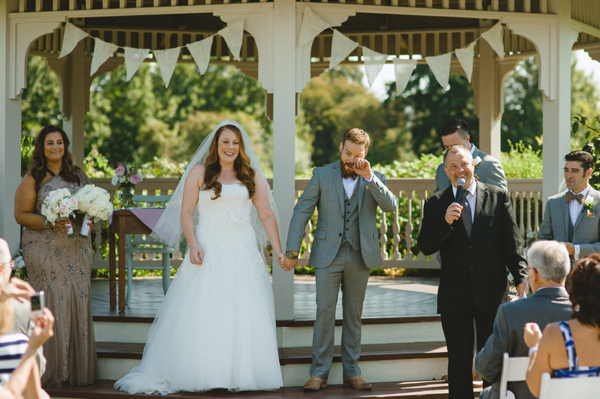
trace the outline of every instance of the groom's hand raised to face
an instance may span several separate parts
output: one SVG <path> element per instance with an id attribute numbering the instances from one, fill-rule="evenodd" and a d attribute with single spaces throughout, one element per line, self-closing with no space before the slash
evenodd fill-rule
<path id="1" fill-rule="evenodd" d="M 353 168 L 356 173 L 366 179 L 370 179 L 372 174 L 369 161 L 363 158 L 357 157 L 355 158 L 354 159 L 354 163 Z"/>
<path id="2" fill-rule="evenodd" d="M 190 255 L 189 253 L 191 263 L 194 264 L 201 265 L 203 261 L 203 253 L 201 247 L 197 243 L 193 243 L 195 244 L 190 245 Z"/>

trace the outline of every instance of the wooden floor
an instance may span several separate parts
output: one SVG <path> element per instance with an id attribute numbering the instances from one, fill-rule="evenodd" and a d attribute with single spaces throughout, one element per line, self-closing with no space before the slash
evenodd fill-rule
<path id="1" fill-rule="evenodd" d="M 298 399 L 302 398 L 319 399 L 395 398 L 447 399 L 448 394 L 446 381 L 410 381 L 412 382 L 388 383 L 379 383 L 373 384 L 373 390 L 359 391 L 341 386 L 330 386 L 317 392 L 303 392 L 302 387 L 281 388 L 275 391 L 241 392 L 229 392 L 225 390 L 217 390 L 201 393 L 178 393 L 165 396 L 170 399 L 185 399 L 192 398 L 213 399 L 217 398 L 238 399 L 256 399 L 260 398 L 271 399 Z M 63 398 L 124 399 L 155 399 L 161 396 L 144 394 L 136 395 L 130 395 L 113 388 L 114 381 L 99 381 L 91 387 L 69 387 L 46 389 L 52 397 Z M 475 387 L 475 395 L 479 395 L 481 388 Z"/>
<path id="2" fill-rule="evenodd" d="M 426 316 L 436 316 L 438 278 L 370 277 L 363 309 L 363 318 L 396 318 Z M 129 318 L 153 318 L 157 311 L 164 297 L 161 278 L 136 278 L 133 282 L 131 305 L 124 314 L 120 314 L 115 310 L 109 308 L 108 293 L 108 279 L 96 279 L 92 281 L 92 307 L 94 316 L 119 316 Z M 295 321 L 314 320 L 316 311 L 316 296 L 315 279 L 311 276 L 294 276 L 294 317 Z M 340 293 L 336 311 L 336 319 L 342 319 L 341 297 Z"/>

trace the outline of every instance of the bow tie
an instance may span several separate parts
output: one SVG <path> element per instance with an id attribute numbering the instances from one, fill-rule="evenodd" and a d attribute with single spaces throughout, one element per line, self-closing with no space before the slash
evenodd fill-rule
<path id="1" fill-rule="evenodd" d="M 569 190 L 566 194 L 566 202 L 568 203 L 572 201 L 572 200 L 576 200 L 577 202 L 581 204 L 583 203 L 584 195 L 582 194 L 574 194 L 570 191 Z"/>

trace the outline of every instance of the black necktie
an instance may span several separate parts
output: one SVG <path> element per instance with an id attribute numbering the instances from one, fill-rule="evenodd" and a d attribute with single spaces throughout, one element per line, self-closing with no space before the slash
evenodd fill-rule
<path id="1" fill-rule="evenodd" d="M 582 204 L 584 199 L 584 195 L 582 193 L 578 194 L 574 194 L 573 192 L 569 191 L 566 194 L 566 202 L 569 203 L 573 200 L 575 200 L 580 204 Z"/>
<path id="2" fill-rule="evenodd" d="M 462 197 L 461 204 L 463 207 L 461 215 L 461 218 L 463 222 L 468 236 L 471 237 L 472 225 L 472 219 L 470 206 L 469 202 L 466 197 L 469 192 L 465 190 L 462 193 Z"/>

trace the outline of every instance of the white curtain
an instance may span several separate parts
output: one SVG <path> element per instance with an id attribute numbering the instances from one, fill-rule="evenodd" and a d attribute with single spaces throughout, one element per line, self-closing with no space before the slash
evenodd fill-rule
<path id="1" fill-rule="evenodd" d="M 312 40 L 321 32 L 326 29 L 330 27 L 330 25 L 322 19 L 315 13 L 314 13 L 310 7 L 305 6 L 305 10 L 303 16 L 303 20 L 301 28 L 298 42 L 298 46 L 302 47 L 304 45 Z"/>
<path id="2" fill-rule="evenodd" d="M 437 56 L 427 57 L 425 59 L 427 63 L 430 67 L 439 84 L 444 88 L 447 88 L 449 80 L 451 57 L 452 53 L 448 53 L 441 55 Z"/>
<path id="3" fill-rule="evenodd" d="M 90 72 L 90 76 L 94 75 L 102 64 L 108 60 L 114 53 L 119 47 L 111 43 L 107 43 L 97 38 L 94 41 L 94 51 L 92 59 Z"/>
<path id="4" fill-rule="evenodd" d="M 178 57 L 179 59 L 180 49 L 180 47 L 169 49 L 163 50 L 154 50 L 153 52 L 160 69 L 161 73 L 165 87 L 168 87 L 171 78 L 177 63 Z"/>
<path id="5" fill-rule="evenodd" d="M 500 59 L 504 59 L 504 50 L 503 35 L 504 31 L 501 23 L 498 23 L 489 30 L 485 32 L 481 35 L 490 45 L 498 55 Z"/>
<path id="6" fill-rule="evenodd" d="M 128 81 L 132 78 L 139 68 L 142 63 L 149 53 L 151 51 L 148 49 L 140 49 L 128 47 L 125 47 L 125 62 L 127 75 L 125 80 Z"/>
<path id="7" fill-rule="evenodd" d="M 455 50 L 456 55 L 464 71 L 469 82 L 471 82 L 473 68 L 474 48 L 476 40 L 466 47 L 459 49 Z"/>
<path id="8" fill-rule="evenodd" d="M 366 47 L 362 47 L 365 67 L 365 71 L 367 79 L 369 86 L 371 86 L 381 71 L 386 62 L 388 56 L 374 51 Z"/>

